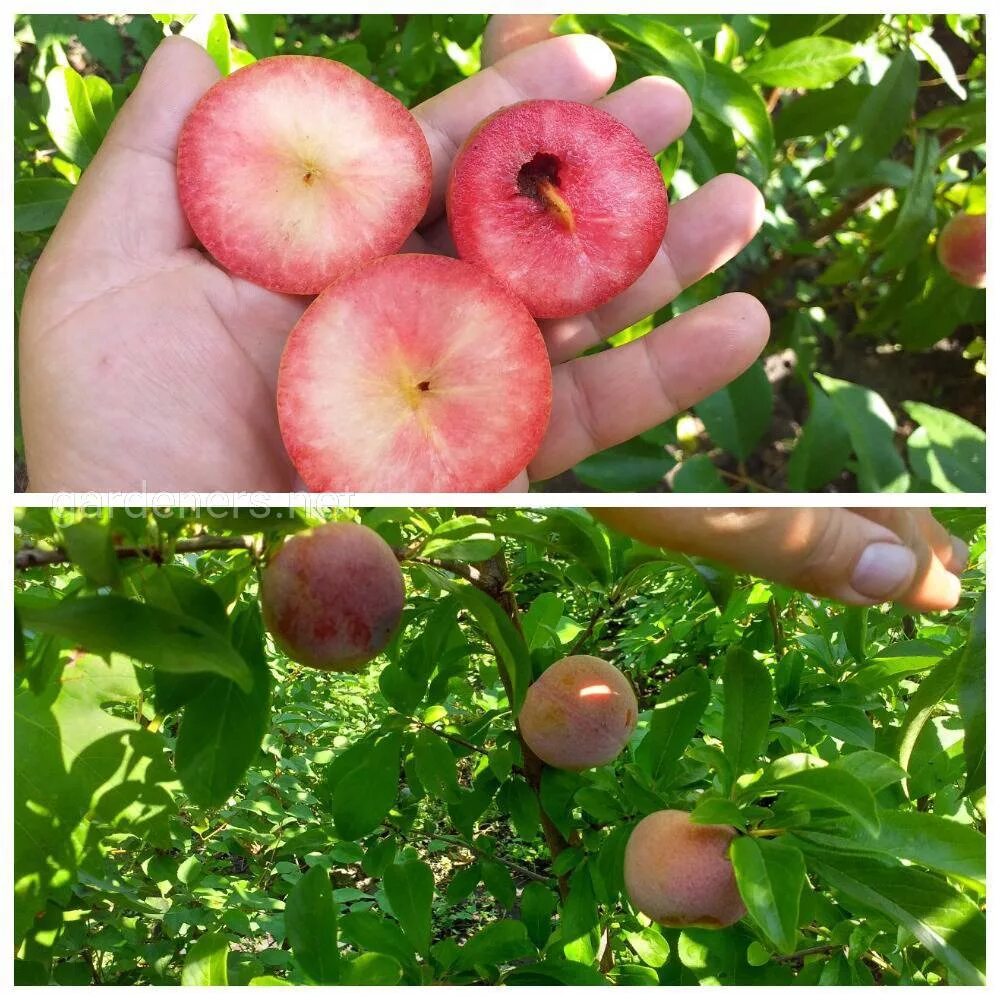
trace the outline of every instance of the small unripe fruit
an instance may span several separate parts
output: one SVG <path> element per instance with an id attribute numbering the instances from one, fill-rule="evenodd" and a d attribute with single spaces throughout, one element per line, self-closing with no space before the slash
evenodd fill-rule
<path id="1" fill-rule="evenodd" d="M 694 926 L 708 928 L 727 927 L 741 919 L 747 911 L 738 890 L 732 865 L 728 857 L 729 845 L 736 833 L 728 826 L 693 823 L 688 812 L 677 810 L 663 810 L 648 815 L 636 826 L 627 843 L 624 860 L 624 877 L 627 894 L 636 908 L 659 924 L 670 927 Z"/>
<path id="2" fill-rule="evenodd" d="M 553 664 L 529 687 L 518 721 L 523 738 L 534 753 L 544 762 L 555 768 L 577 771 L 606 764 L 615 759 L 627 744 L 637 723 L 638 709 L 636 696 L 626 677 L 610 663 L 592 656 L 577 655 L 567 657 Z"/>
<path id="3" fill-rule="evenodd" d="M 265 623 L 278 645 L 296 662 L 323 670 L 355 672 L 385 648 L 399 624 L 405 598 L 402 574 L 394 550 L 374 531 L 356 523 L 329 523 L 289 538 L 271 560 L 262 577 L 262 610 Z"/>
<path id="4" fill-rule="evenodd" d="M 986 216 L 961 213 L 949 220 L 943 228 L 937 242 L 937 250 L 940 263 L 954 280 L 969 287 L 984 288 L 986 284 Z"/>

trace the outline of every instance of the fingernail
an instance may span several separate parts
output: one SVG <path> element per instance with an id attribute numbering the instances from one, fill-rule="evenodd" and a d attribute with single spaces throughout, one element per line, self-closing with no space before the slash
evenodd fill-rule
<path id="1" fill-rule="evenodd" d="M 873 599 L 885 599 L 897 592 L 912 578 L 916 570 L 916 557 L 911 550 L 902 545 L 884 542 L 876 542 L 869 545 L 863 552 L 855 567 L 851 582 L 852 587 L 860 594 Z"/>
<path id="2" fill-rule="evenodd" d="M 953 535 L 951 537 L 951 557 L 948 564 L 948 569 L 957 575 L 962 573 L 967 568 L 969 556 L 969 549 L 967 544 L 961 539 Z"/>

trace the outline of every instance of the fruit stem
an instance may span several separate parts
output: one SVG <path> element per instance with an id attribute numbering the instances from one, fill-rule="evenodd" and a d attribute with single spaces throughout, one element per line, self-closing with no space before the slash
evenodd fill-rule
<path id="1" fill-rule="evenodd" d="M 539 197 L 546 208 L 569 233 L 575 232 L 575 220 L 572 209 L 568 203 L 561 195 L 553 182 L 546 178 L 540 178 L 536 184 L 536 190 Z"/>

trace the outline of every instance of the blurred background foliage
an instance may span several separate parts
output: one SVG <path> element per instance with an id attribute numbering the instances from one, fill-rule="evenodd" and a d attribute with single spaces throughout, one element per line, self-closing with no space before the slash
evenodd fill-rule
<path id="1" fill-rule="evenodd" d="M 952 281 L 936 259 L 935 240 L 945 222 L 958 212 L 985 213 L 985 48 L 983 18 L 977 15 L 562 15 L 554 32 L 595 32 L 612 46 L 619 62 L 617 88 L 644 74 L 662 74 L 680 81 L 692 98 L 696 114 L 687 135 L 658 158 L 673 201 L 720 172 L 737 170 L 763 189 L 767 210 L 761 234 L 735 260 L 686 291 L 670 306 L 614 338 L 615 345 L 641 336 L 659 322 L 727 289 L 748 290 L 763 299 L 773 320 L 773 336 L 762 360 L 730 386 L 660 427 L 587 460 L 540 489 L 736 491 L 981 491 L 985 489 L 985 293 Z M 486 15 L 32 15 L 15 17 L 15 314 L 33 265 L 75 186 L 152 51 L 165 35 L 182 31 L 204 45 L 223 73 L 275 53 L 304 53 L 340 59 L 412 106 L 477 71 Z M 17 427 L 18 481 L 27 481 Z"/>

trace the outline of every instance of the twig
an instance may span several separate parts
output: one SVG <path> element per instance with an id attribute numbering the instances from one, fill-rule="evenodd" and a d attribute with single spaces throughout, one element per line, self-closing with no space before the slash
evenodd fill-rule
<path id="1" fill-rule="evenodd" d="M 205 551 L 255 551 L 257 543 L 255 536 L 228 536 L 222 537 L 205 535 L 193 538 L 176 540 L 171 551 L 175 553 L 193 553 Z M 45 549 L 26 547 L 15 552 L 15 569 L 24 570 L 41 566 L 68 563 L 72 561 L 63 548 Z M 117 559 L 147 558 L 161 563 L 165 555 L 164 548 L 153 546 L 116 546 L 113 551 Z"/>

